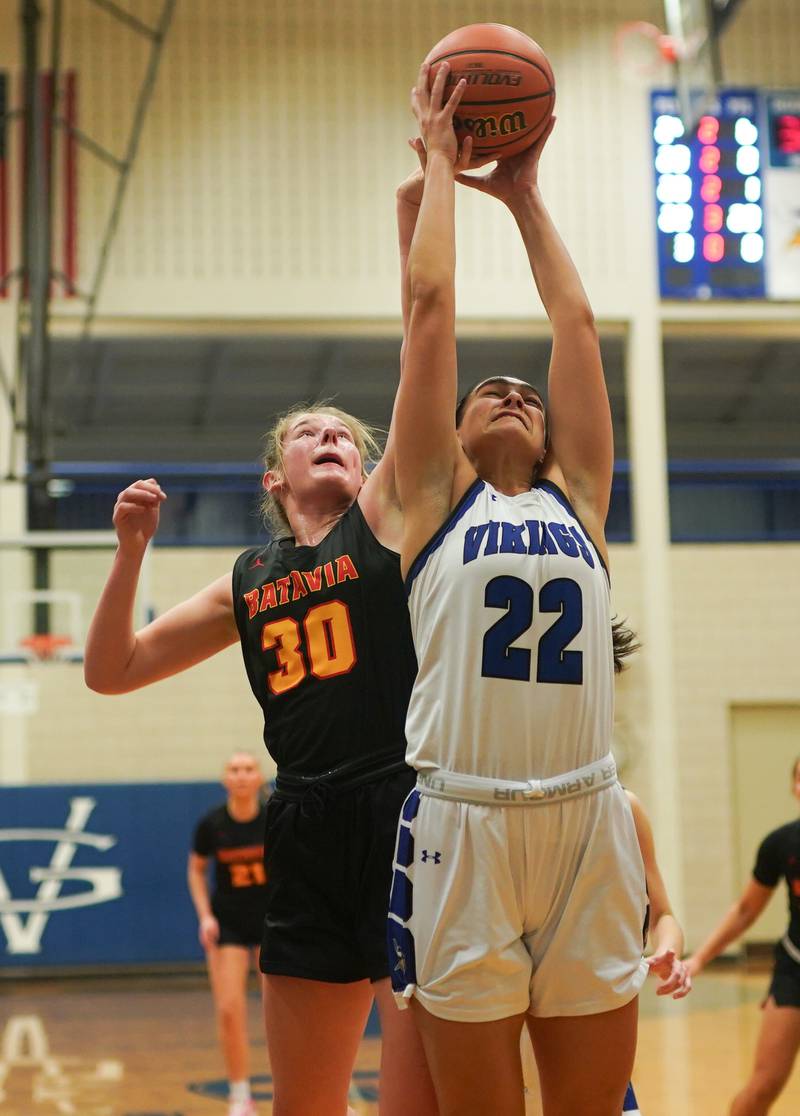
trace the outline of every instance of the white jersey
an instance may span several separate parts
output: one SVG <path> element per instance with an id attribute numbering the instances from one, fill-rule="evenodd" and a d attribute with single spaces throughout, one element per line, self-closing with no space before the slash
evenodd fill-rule
<path id="1" fill-rule="evenodd" d="M 562 491 L 549 481 L 540 481 L 530 491 L 511 498 L 480 479 L 476 481 L 410 567 L 406 581 L 418 669 L 407 718 L 407 762 L 419 770 L 439 769 L 505 780 L 528 780 L 562 774 L 606 756 L 610 749 L 613 718 L 613 666 L 609 580 L 601 558 Z"/>

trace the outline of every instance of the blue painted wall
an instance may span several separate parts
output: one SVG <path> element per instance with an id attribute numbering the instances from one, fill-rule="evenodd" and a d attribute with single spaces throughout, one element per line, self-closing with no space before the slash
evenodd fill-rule
<path id="1" fill-rule="evenodd" d="M 89 785 L 0 788 L 0 967 L 98 966 L 201 961 L 195 914 L 186 885 L 186 864 L 194 827 L 203 814 L 226 797 L 218 783 Z"/>

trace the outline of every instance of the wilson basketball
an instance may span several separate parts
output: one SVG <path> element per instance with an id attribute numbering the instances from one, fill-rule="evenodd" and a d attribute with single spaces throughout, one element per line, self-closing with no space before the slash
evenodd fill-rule
<path id="1" fill-rule="evenodd" d="M 432 83 L 439 65 L 446 60 L 450 67 L 445 96 L 462 77 L 468 82 L 454 118 L 455 131 L 460 143 L 470 133 L 473 137 L 473 157 L 503 158 L 522 151 L 536 140 L 544 129 L 552 113 L 555 101 L 554 77 L 549 61 L 539 45 L 525 34 L 507 25 L 488 23 L 469 25 L 453 31 L 436 44 L 424 60 L 431 65 L 430 79 Z"/>

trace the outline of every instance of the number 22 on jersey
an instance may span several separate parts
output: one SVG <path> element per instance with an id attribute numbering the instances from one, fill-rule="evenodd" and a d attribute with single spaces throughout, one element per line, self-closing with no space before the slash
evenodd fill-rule
<path id="1" fill-rule="evenodd" d="M 485 588 L 484 603 L 486 607 L 507 609 L 506 613 L 485 632 L 483 643 L 482 676 L 530 682 L 532 651 L 511 645 L 532 626 L 534 614 L 534 590 L 528 582 L 513 576 L 498 576 L 489 581 Z M 560 613 L 559 617 L 540 638 L 537 650 L 536 682 L 579 685 L 583 683 L 583 652 L 565 650 L 581 629 L 583 622 L 583 599 L 580 585 L 570 578 L 556 578 L 544 584 L 539 591 L 538 610 L 543 613 Z"/>
<path id="2" fill-rule="evenodd" d="M 264 625 L 261 636 L 262 651 L 275 649 L 279 669 L 269 673 L 267 678 L 270 691 L 276 696 L 298 686 L 309 673 L 316 678 L 324 679 L 348 673 L 356 663 L 357 657 L 349 611 L 346 604 L 338 599 L 317 604 L 307 611 L 301 623 L 291 617 L 284 617 Z"/>

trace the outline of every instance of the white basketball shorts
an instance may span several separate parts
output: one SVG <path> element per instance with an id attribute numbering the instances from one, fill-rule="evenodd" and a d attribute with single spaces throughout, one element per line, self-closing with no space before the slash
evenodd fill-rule
<path id="1" fill-rule="evenodd" d="M 495 806 L 431 797 L 413 789 L 403 805 L 396 846 L 388 925 L 388 944 L 394 993 L 401 1008 L 412 995 L 435 1016 L 450 1020 L 491 1021 L 526 1012 L 543 1017 L 595 1014 L 619 1008 L 637 996 L 649 970 L 643 959 L 643 927 L 647 904 L 644 868 L 629 802 L 621 786 L 617 783 L 594 793 L 548 804 Z"/>

